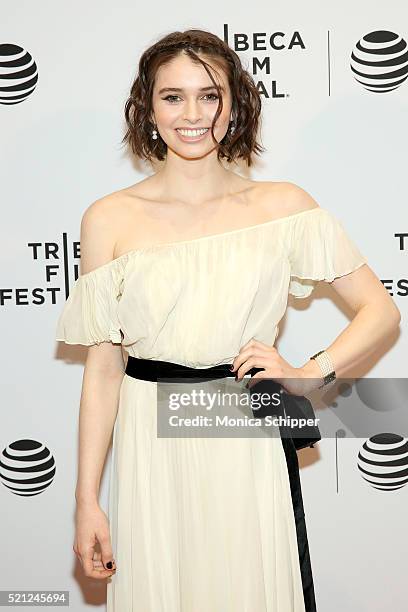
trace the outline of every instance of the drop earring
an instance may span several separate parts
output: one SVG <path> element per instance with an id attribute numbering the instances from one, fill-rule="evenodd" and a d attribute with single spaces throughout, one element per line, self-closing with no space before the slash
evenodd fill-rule
<path id="1" fill-rule="evenodd" d="M 233 134 L 235 130 L 235 127 L 233 122 L 230 128 L 230 133 Z"/>
<path id="2" fill-rule="evenodd" d="M 157 131 L 158 130 L 154 129 L 152 131 L 152 139 L 156 140 L 158 138 Z"/>

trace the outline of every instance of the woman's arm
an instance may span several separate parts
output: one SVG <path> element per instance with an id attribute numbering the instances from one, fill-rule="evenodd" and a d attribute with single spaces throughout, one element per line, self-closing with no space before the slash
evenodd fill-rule
<path id="1" fill-rule="evenodd" d="M 331 358 L 337 378 L 343 377 L 349 370 L 376 350 L 398 327 L 401 317 L 399 310 L 380 280 L 368 265 L 364 265 L 350 273 L 334 279 L 330 284 L 354 314 L 353 320 L 326 349 Z M 292 183 L 285 183 L 285 203 L 291 213 L 312 208 L 318 205 L 316 201 L 307 191 Z M 311 359 L 300 368 L 301 376 L 315 380 L 305 381 L 311 390 L 323 382 L 322 373 L 317 362 Z M 317 347 L 317 351 L 326 347 Z"/>
<path id="2" fill-rule="evenodd" d="M 77 502 L 86 503 L 98 503 L 98 498 L 101 475 L 117 413 L 120 389 L 124 373 L 124 366 L 122 356 L 121 346 L 106 343 L 89 347 L 84 371 L 80 404 L 79 429 L 78 479 L 75 494 Z"/>
<path id="3" fill-rule="evenodd" d="M 73 548 L 83 566 L 86 576 L 102 579 L 111 575 L 116 569 L 114 563 L 110 538 L 108 519 L 99 505 L 99 489 L 102 472 L 118 409 L 121 384 L 124 376 L 124 365 L 121 346 L 110 342 L 103 342 L 89 346 L 83 377 L 80 405 L 79 422 L 79 441 L 78 474 L 75 496 L 77 501 L 75 542 Z M 97 201 L 88 208 L 83 216 L 81 224 L 81 274 L 87 274 L 102 265 L 109 263 L 114 257 L 115 242 L 113 236 L 115 210 L 112 198 L 108 197 Z M 100 544 L 101 552 L 95 550 L 96 542 Z"/>
<path id="4" fill-rule="evenodd" d="M 381 343 L 397 329 L 401 318 L 400 312 L 378 278 L 366 263 L 364 265 L 350 273 L 336 279 L 330 283 L 349 306 L 356 314 L 351 322 L 326 350 L 332 359 L 337 378 L 343 376 L 346 371 L 375 350 Z M 255 386 L 260 378 L 271 378 L 280 383 L 290 393 L 297 395 L 305 395 L 318 388 L 323 382 L 322 372 L 316 360 L 310 360 L 300 368 L 294 367 L 283 358 L 277 349 L 258 340 L 252 338 L 241 347 L 238 355 L 234 358 L 233 363 L 237 381 L 241 381 L 252 367 L 264 369 L 253 375 L 247 384 L 248 389 Z"/>
<path id="5" fill-rule="evenodd" d="M 330 283 L 338 294 L 355 314 L 351 322 L 329 346 L 325 349 L 331 358 L 337 378 L 344 376 L 350 368 L 354 366 L 376 350 L 378 346 L 398 328 L 401 318 L 401 313 L 381 282 L 368 265 L 366 264 L 349 274 L 336 279 Z M 305 378 L 315 379 L 316 384 L 311 383 L 312 387 L 304 392 L 310 391 L 317 387 L 321 379 L 321 370 L 315 360 L 310 360 L 300 368 Z"/>
<path id="6" fill-rule="evenodd" d="M 76 511 L 76 531 L 73 549 L 81 563 L 86 576 L 101 579 L 111 576 L 116 570 L 111 543 L 108 519 L 99 504 L 99 489 L 102 471 L 118 409 L 120 388 L 124 373 L 121 347 L 103 341 L 100 345 L 89 346 L 84 372 L 80 405 L 79 426 L 79 443 L 78 476 L 75 494 L 77 504 Z M 100 546 L 100 552 L 95 549 L 97 541 Z"/>
<path id="7" fill-rule="evenodd" d="M 79 461 L 78 480 L 76 490 L 76 500 L 84 502 L 93 502 L 97 501 L 101 475 L 118 408 L 119 392 L 124 373 L 124 366 L 121 345 L 115 345 L 109 342 L 104 342 L 89 347 L 84 371 L 80 404 L 79 427 Z M 110 262 L 114 256 L 115 238 L 112 230 L 115 226 L 115 199 L 107 195 L 90 205 L 82 217 L 80 234 L 81 254 L 81 274 L 87 274 L 100 266 Z"/>

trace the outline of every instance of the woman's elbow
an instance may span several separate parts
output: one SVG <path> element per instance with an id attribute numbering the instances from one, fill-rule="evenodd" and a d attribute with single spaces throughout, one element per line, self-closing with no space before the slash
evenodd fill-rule
<path id="1" fill-rule="evenodd" d="M 378 305 L 373 305 L 374 308 L 378 309 L 379 313 L 379 317 L 382 322 L 392 329 L 396 329 L 399 327 L 401 320 L 401 313 L 399 309 L 391 297 L 388 294 L 388 298 L 382 304 Z"/>
<path id="2" fill-rule="evenodd" d="M 398 328 L 400 324 L 401 320 L 401 313 L 397 306 L 395 306 L 395 324 L 396 328 Z"/>

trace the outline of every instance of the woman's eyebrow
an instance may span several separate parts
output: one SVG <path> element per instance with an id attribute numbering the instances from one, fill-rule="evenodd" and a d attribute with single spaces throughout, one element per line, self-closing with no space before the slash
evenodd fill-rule
<path id="1" fill-rule="evenodd" d="M 169 91 L 184 92 L 183 88 L 169 87 L 164 87 L 166 88 L 161 88 L 157 94 L 161 94 Z M 203 87 L 198 90 L 202 92 L 210 90 L 216 90 L 216 88 L 213 84 L 212 86 Z M 221 91 L 225 91 L 223 87 L 219 86 Z"/>

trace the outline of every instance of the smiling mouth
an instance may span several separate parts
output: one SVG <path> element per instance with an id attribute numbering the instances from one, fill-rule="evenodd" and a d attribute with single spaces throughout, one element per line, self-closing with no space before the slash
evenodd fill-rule
<path id="1" fill-rule="evenodd" d="M 185 137 L 194 138 L 204 135 L 209 129 L 209 128 L 194 129 L 190 129 L 176 128 L 176 131 Z"/>

